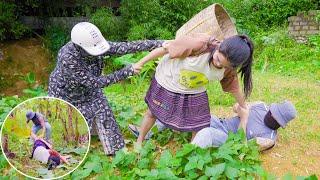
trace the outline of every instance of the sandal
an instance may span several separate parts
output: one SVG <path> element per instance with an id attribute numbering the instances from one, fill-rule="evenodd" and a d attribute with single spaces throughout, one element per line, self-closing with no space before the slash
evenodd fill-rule
<path id="1" fill-rule="evenodd" d="M 138 137 L 139 135 L 139 130 L 138 126 L 131 124 L 129 124 L 128 127 L 131 132 L 132 132 L 135 137 Z M 152 132 L 150 131 L 146 134 L 145 139 L 146 140 L 147 140 L 151 138 L 152 134 Z"/>

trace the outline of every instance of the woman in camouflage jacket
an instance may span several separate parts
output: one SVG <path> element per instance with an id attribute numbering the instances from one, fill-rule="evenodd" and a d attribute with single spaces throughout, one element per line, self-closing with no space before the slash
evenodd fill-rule
<path id="1" fill-rule="evenodd" d="M 97 131 L 105 153 L 108 155 L 114 155 L 116 151 L 124 147 L 124 141 L 111 109 L 106 98 L 103 93 L 102 88 L 127 78 L 139 72 L 140 68 L 135 63 L 108 75 L 102 75 L 102 71 L 104 67 L 103 57 L 107 55 L 120 55 L 142 51 L 149 51 L 155 48 L 162 46 L 163 41 L 153 40 L 126 42 L 114 42 L 106 41 L 97 27 L 90 23 L 82 22 L 74 26 L 71 33 L 71 41 L 62 47 L 59 52 L 57 58 L 57 64 L 49 79 L 49 96 L 60 98 L 69 102 L 76 106 L 82 113 L 86 119 L 91 131 L 93 126 Z"/>

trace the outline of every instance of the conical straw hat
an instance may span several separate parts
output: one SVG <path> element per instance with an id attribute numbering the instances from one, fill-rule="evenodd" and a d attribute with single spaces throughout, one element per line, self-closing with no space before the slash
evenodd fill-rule
<path id="1" fill-rule="evenodd" d="M 176 33 L 176 37 L 178 37 L 182 35 L 191 35 L 191 36 L 198 33 L 205 33 L 212 36 L 215 36 L 216 39 L 221 40 L 237 34 L 237 31 L 235 26 L 230 17 L 224 8 L 219 4 L 214 4 L 204 9 L 197 14 L 181 27 Z"/>

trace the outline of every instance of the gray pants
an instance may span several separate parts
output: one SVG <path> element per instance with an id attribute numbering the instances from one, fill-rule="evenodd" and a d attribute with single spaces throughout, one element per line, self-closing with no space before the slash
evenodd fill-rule
<path id="1" fill-rule="evenodd" d="M 199 131 L 196 135 L 191 143 L 198 146 L 202 148 L 211 147 L 218 147 L 222 145 L 227 140 L 228 136 L 225 132 L 215 128 L 211 127 L 207 127 Z"/>
<path id="2" fill-rule="evenodd" d="M 105 96 L 101 93 L 100 97 L 92 101 L 86 103 L 82 103 L 74 104 L 80 111 L 83 114 L 87 121 L 91 132 L 97 131 L 98 135 L 103 147 L 105 154 L 110 155 L 115 154 L 115 152 L 121 149 L 125 146 L 124 140 L 121 133 L 112 111 Z"/>
<path id="3" fill-rule="evenodd" d="M 218 147 L 225 143 L 228 137 L 228 134 L 221 130 L 216 128 L 211 127 L 207 127 L 199 131 L 196 135 L 191 143 L 192 144 L 194 144 L 202 148 L 211 147 Z M 158 130 L 158 131 L 162 131 L 166 128 L 164 124 L 157 120 L 155 125 L 157 126 Z"/>

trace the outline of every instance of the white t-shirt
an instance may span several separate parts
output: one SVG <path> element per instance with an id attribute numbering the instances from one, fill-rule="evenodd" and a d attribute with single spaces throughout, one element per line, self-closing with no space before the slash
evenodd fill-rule
<path id="1" fill-rule="evenodd" d="M 35 150 L 33 156 L 34 159 L 46 164 L 48 161 L 50 155 L 49 150 L 42 146 L 38 146 Z"/>
<path id="2" fill-rule="evenodd" d="M 170 59 L 168 53 L 163 57 L 159 63 L 156 69 L 155 78 L 160 85 L 166 89 L 172 92 L 183 94 L 194 94 L 201 93 L 206 91 L 205 85 L 212 81 L 219 81 L 223 79 L 225 68 L 219 69 L 215 68 L 208 60 L 211 53 L 206 53 L 198 56 L 191 56 L 184 59 Z"/>

